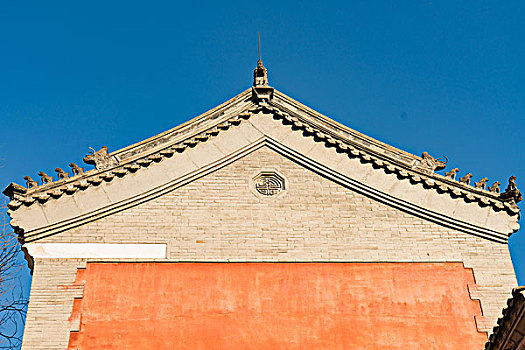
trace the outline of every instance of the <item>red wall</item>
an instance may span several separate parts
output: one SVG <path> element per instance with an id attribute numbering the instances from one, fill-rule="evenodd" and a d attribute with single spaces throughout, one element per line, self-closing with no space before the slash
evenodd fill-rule
<path id="1" fill-rule="evenodd" d="M 482 349 L 486 339 L 485 333 L 477 333 L 473 315 L 481 315 L 480 306 L 468 296 L 467 284 L 474 284 L 472 272 L 459 263 L 88 263 L 86 270 L 79 270 L 77 283 L 85 283 L 84 298 L 75 301 L 72 319 L 81 317 L 80 332 L 71 332 L 69 349 L 470 349 Z"/>

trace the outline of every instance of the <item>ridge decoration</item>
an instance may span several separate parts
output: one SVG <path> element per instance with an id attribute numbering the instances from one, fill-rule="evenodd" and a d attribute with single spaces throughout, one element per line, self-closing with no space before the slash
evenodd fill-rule
<path id="1" fill-rule="evenodd" d="M 102 170 L 110 168 L 118 165 L 118 161 L 116 158 L 109 155 L 107 146 L 103 146 L 100 150 L 96 151 L 90 147 L 91 153 L 85 156 L 83 160 L 86 164 L 90 164 L 95 165 L 96 170 Z"/>
<path id="2" fill-rule="evenodd" d="M 461 197 L 467 202 L 476 202 L 481 206 L 491 206 L 494 211 L 504 210 L 510 215 L 518 215 L 520 211 L 516 204 L 522 199 L 520 191 L 516 187 L 514 176 L 509 179 L 509 185 L 504 193 L 499 193 L 499 182 L 495 182 L 487 191 L 485 188 L 486 178 L 480 180 L 481 185 L 476 187 L 470 186 L 471 172 L 458 180 L 454 180 L 459 169 L 454 168 L 443 176 L 433 172 L 444 168 L 449 159 L 445 157 L 445 161 L 434 158 L 425 152 L 410 165 L 405 166 L 396 161 L 377 154 L 338 135 L 334 135 L 311 122 L 292 115 L 273 106 L 265 100 L 255 99 L 255 104 L 229 118 L 212 125 L 203 131 L 192 132 L 182 131 L 180 135 L 185 135 L 184 139 L 175 141 L 167 140 L 165 146 L 161 146 L 157 143 L 168 138 L 160 139 L 154 146 L 141 145 L 142 150 L 132 150 L 118 151 L 121 157 L 109 153 L 106 145 L 97 151 L 91 148 L 91 153 L 84 157 L 85 163 L 95 165 L 95 169 L 86 172 L 75 164 L 70 163 L 74 174 L 70 177 L 64 177 L 53 183 L 51 176 L 43 177 L 44 184 L 40 186 L 28 176 L 24 177 L 28 188 L 12 183 L 2 192 L 11 198 L 7 208 L 13 211 L 23 205 L 29 206 L 36 202 L 44 203 L 51 198 L 58 199 L 64 194 L 71 195 L 80 190 L 85 190 L 92 186 L 98 186 L 104 181 L 109 182 L 161 161 L 209 139 L 248 119 L 253 115 L 260 113 L 271 114 L 274 119 L 281 120 L 283 124 L 302 131 L 304 136 L 312 136 L 315 142 L 322 142 L 327 147 L 333 147 L 340 153 L 346 153 L 349 158 L 358 158 L 363 163 L 371 163 L 374 169 L 381 169 L 387 173 L 395 173 L 399 179 L 408 179 L 411 184 L 421 184 L 424 188 L 436 190 L 440 193 L 447 193 L 454 198 Z M 127 155 L 124 159 L 121 152 Z"/>

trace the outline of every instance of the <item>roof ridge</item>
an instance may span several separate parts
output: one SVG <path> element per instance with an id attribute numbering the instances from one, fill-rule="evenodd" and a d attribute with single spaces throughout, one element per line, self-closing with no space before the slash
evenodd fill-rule
<path id="1" fill-rule="evenodd" d="M 497 180 L 487 191 L 486 186 L 487 178 L 482 179 L 473 186 L 470 185 L 470 177 L 473 175 L 469 173 L 468 181 L 464 182 L 455 180 L 458 169 L 455 168 L 443 175 L 434 172 L 438 170 L 444 169 L 446 163 L 432 157 L 427 152 L 423 152 L 422 156 L 418 156 L 356 131 L 304 105 L 277 90 L 274 94 L 278 98 L 285 98 L 289 103 L 294 104 L 301 110 L 307 113 L 321 122 L 326 122 L 339 130 L 358 136 L 360 139 L 365 141 L 365 145 L 359 144 L 354 141 L 344 137 L 346 135 L 336 135 L 332 134 L 332 136 L 343 136 L 345 142 L 351 144 L 358 149 L 371 154 L 382 160 L 393 162 L 409 171 L 414 171 L 418 173 L 422 176 L 429 176 L 434 179 L 459 188 L 460 190 L 464 190 L 494 198 L 508 203 L 515 207 L 517 202 L 521 201 L 521 195 L 514 184 L 515 176 L 511 176 L 509 180 L 509 185 L 504 193 L 499 193 L 499 186 L 501 183 Z M 385 150 L 384 154 L 366 146 L 369 141 L 381 146 Z M 283 104 L 275 103 L 276 98 L 269 103 L 278 110 L 287 109 Z M 288 113 L 297 115 L 297 111 L 292 111 L 288 109 Z M 401 155 L 406 159 L 400 159 L 396 157 L 396 153 Z M 513 192 L 508 190 L 514 188 Z M 330 130 L 326 130 L 330 135 Z"/>
<path id="2" fill-rule="evenodd" d="M 349 157 L 360 158 L 362 162 L 368 162 L 373 164 L 374 168 L 378 169 L 382 168 L 386 173 L 396 173 L 400 179 L 408 178 L 413 183 L 422 183 L 425 188 L 432 188 L 442 193 L 448 193 L 456 197 L 462 197 L 469 202 L 478 201 L 481 206 L 491 205 L 496 210 L 507 209 L 510 215 L 518 214 L 520 210 L 514 201 L 508 201 L 500 197 L 504 194 L 497 194 L 452 180 L 433 172 L 425 173 L 416 168 L 409 168 L 394 164 L 387 160 L 381 159 L 375 155 L 371 155 L 365 150 L 360 150 L 351 145 L 313 128 L 297 118 L 282 112 L 278 109 L 269 107 L 274 113 L 282 118 L 284 122 L 302 130 L 307 134 L 312 135 L 316 141 L 323 142 L 329 147 L 335 147 L 342 151 L 347 153 Z"/>
<path id="3" fill-rule="evenodd" d="M 163 158 L 172 156 L 209 139 L 249 118 L 253 115 L 262 112 L 272 114 L 274 118 L 282 120 L 283 124 L 302 130 L 306 136 L 313 136 L 315 142 L 323 142 L 326 147 L 334 147 L 340 152 L 346 153 L 350 158 L 358 158 L 364 163 L 371 163 L 375 169 L 382 169 L 387 173 L 395 173 L 400 180 L 407 179 L 413 184 L 421 183 L 425 188 L 448 194 L 453 197 L 461 197 L 467 202 L 477 202 L 481 206 L 491 206 L 495 211 L 504 210 L 510 215 L 519 214 L 520 210 L 516 204 L 519 192 L 514 186 L 513 192 L 507 191 L 501 194 L 470 186 L 448 178 L 434 172 L 436 160 L 427 154 L 431 158 L 426 159 L 411 155 L 416 160 L 420 160 L 418 164 L 400 161 L 393 157 L 376 152 L 365 145 L 359 145 L 332 130 L 327 130 L 315 120 L 308 120 L 299 116 L 294 112 L 289 113 L 265 101 L 260 101 L 256 104 L 251 100 L 239 108 L 234 108 L 227 114 L 223 109 L 233 103 L 239 103 L 239 99 L 246 96 L 250 90 L 246 90 L 223 104 L 174 128 L 143 141 L 111 153 L 106 153 L 99 160 L 99 165 L 95 159 L 96 168 L 80 174 L 36 187 L 27 189 L 15 183 L 10 184 L 3 193 L 10 197 L 9 210 L 15 210 L 24 204 L 29 206 L 37 201 L 43 203 L 52 198 L 59 199 L 64 193 L 70 195 L 79 190 L 85 190 L 91 186 L 96 186 L 104 181 L 108 182 L 156 162 L 160 162 Z M 320 114 L 320 116 L 337 126 L 340 124 Z"/>
<path id="4" fill-rule="evenodd" d="M 295 105 L 301 110 L 306 112 L 323 123 L 325 123 L 345 133 L 347 133 L 367 143 L 377 144 L 386 148 L 390 148 L 408 157 L 416 159 L 421 159 L 421 157 L 396 147 L 390 145 L 384 142 L 362 133 L 343 124 L 311 108 L 305 105 L 280 91 L 276 90 L 275 95 L 280 98 L 293 105 Z M 272 99 L 272 105 L 275 105 L 276 99 Z M 285 107 L 277 103 L 277 107 Z"/>
<path id="5" fill-rule="evenodd" d="M 65 193 L 72 194 L 79 190 L 84 190 L 93 185 L 99 185 L 103 180 L 108 182 L 117 177 L 123 177 L 129 172 L 134 172 L 143 167 L 147 167 L 154 162 L 160 162 L 163 158 L 170 157 L 177 153 L 182 153 L 187 147 L 195 147 L 199 142 L 204 142 L 209 138 L 240 124 L 242 119 L 247 119 L 255 112 L 264 107 L 258 106 L 252 107 L 225 120 L 219 119 L 210 127 L 203 130 L 199 130 L 182 138 L 174 138 L 158 147 L 149 147 L 142 152 L 124 158 L 108 166 L 104 164 L 99 168 L 92 169 L 83 173 L 31 188 L 26 188 L 13 182 L 2 192 L 12 199 L 8 204 L 9 210 L 15 210 L 23 204 L 30 205 L 37 201 L 43 203 L 51 198 L 58 199 Z M 116 157 L 114 152 L 106 156 Z M 96 161 L 104 162 L 107 160 L 95 160 Z M 108 149 L 104 146 L 101 150 Z"/>
<path id="6" fill-rule="evenodd" d="M 251 97 L 251 88 L 248 88 L 230 99 L 211 109 L 183 123 L 149 138 L 118 150 L 110 154 L 116 156 L 120 159 L 127 158 L 131 150 L 150 144 L 157 140 L 164 138 L 171 134 L 179 135 L 187 129 L 198 127 L 199 123 L 203 124 L 210 120 L 214 120 L 221 117 L 225 111 L 221 111 L 231 105 Z"/>

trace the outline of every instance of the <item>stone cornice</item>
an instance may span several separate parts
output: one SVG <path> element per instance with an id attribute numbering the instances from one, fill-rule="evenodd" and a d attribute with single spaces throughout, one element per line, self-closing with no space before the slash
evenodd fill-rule
<path id="1" fill-rule="evenodd" d="M 343 126 L 313 111 L 275 90 L 275 100 L 253 104 L 249 89 L 225 103 L 178 127 L 136 144 L 110 154 L 118 159 L 118 165 L 102 170 L 93 169 L 82 174 L 33 188 L 28 189 L 13 183 L 3 192 L 12 199 L 8 205 L 10 213 L 22 206 L 30 206 L 37 202 L 42 203 L 94 187 L 104 182 L 109 182 L 145 168 L 206 141 L 235 126 L 254 115 L 260 113 L 269 114 L 294 130 L 302 130 L 304 137 L 312 137 L 315 142 L 322 143 L 329 148 L 335 148 L 337 152 L 347 154 L 349 158 L 357 158 L 363 163 L 371 163 L 374 169 L 388 173 L 395 173 L 399 180 L 406 180 L 413 184 L 422 184 L 424 188 L 447 194 L 454 198 L 461 198 L 466 202 L 476 202 L 482 207 L 489 206 L 496 211 L 504 210 L 510 216 L 519 215 L 520 210 L 515 204 L 501 200 L 496 194 L 469 186 L 432 172 L 425 171 L 412 165 L 421 158 L 377 141 L 372 145 L 372 139 Z M 290 109 L 291 103 L 295 105 L 295 112 Z"/>
<path id="2" fill-rule="evenodd" d="M 277 141 L 267 137 L 263 137 L 257 141 L 240 149 L 219 161 L 205 166 L 173 180 L 163 185 L 141 194 L 78 216 L 25 232 L 23 238 L 25 243 L 35 242 L 41 239 L 88 223 L 140 204 L 167 193 L 209 174 L 235 161 L 260 148 L 265 146 L 303 166 L 349 189 L 387 205 L 435 223 L 472 235 L 499 243 L 506 244 L 508 239 L 506 234 L 465 222 L 407 202 L 384 193 L 341 174 L 282 144 Z"/>

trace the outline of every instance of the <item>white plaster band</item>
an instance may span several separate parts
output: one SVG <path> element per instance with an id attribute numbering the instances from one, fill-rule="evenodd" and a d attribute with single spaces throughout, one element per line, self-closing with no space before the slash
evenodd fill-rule
<path id="1" fill-rule="evenodd" d="M 23 246 L 27 248 L 30 255 L 35 258 L 166 258 L 167 254 L 167 248 L 166 244 L 124 244 L 102 243 L 28 243 Z"/>

